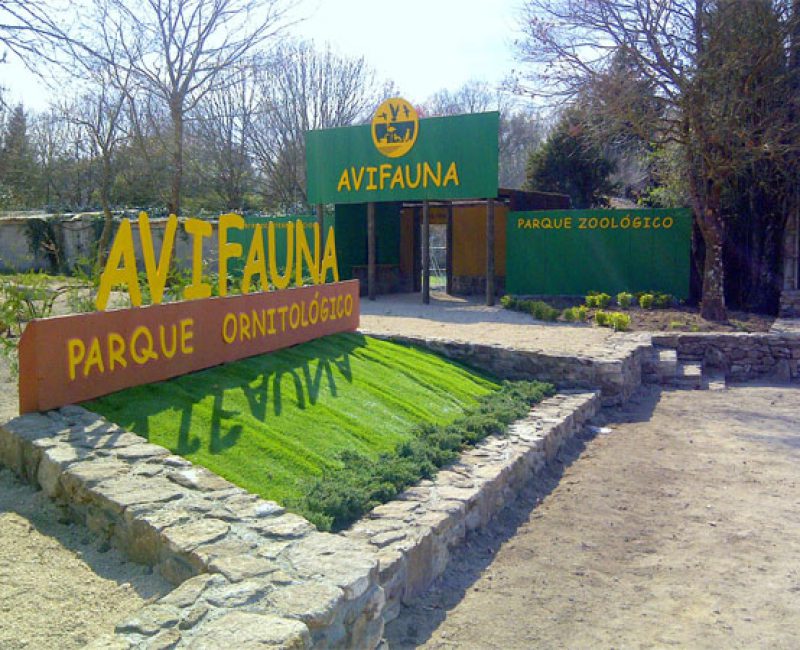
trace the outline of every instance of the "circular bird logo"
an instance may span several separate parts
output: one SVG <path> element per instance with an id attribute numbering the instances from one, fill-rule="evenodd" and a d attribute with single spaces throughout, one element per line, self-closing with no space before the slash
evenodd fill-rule
<path id="1" fill-rule="evenodd" d="M 414 145 L 417 137 L 419 124 L 417 112 L 409 102 L 401 98 L 392 98 L 384 101 L 377 109 L 372 119 L 371 128 L 373 142 L 380 153 L 390 158 L 398 158 L 409 152 Z"/>

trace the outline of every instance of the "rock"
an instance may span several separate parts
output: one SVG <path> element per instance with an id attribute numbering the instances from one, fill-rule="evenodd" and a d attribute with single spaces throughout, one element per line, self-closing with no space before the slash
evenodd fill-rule
<path id="1" fill-rule="evenodd" d="M 204 622 L 197 631 L 195 637 L 185 646 L 192 650 L 219 650 L 224 647 L 236 650 L 254 648 L 281 648 L 287 650 L 299 650 L 311 647 L 311 637 L 308 628 L 301 621 L 282 618 L 272 615 L 240 611 L 234 611 L 210 621 Z"/>
<path id="2" fill-rule="evenodd" d="M 129 633 L 138 634 L 146 636 L 153 636 L 163 629 L 176 625 L 179 620 L 179 610 L 174 606 L 158 603 L 143 608 L 132 618 L 122 623 L 116 627 L 116 632 L 123 634 Z"/>
<path id="3" fill-rule="evenodd" d="M 201 519 L 186 524 L 170 527 L 163 531 L 171 549 L 182 551 L 190 551 L 202 544 L 207 544 L 218 540 L 225 536 L 230 529 L 229 524 L 215 519 Z"/>
<path id="4" fill-rule="evenodd" d="M 276 590 L 269 595 L 268 601 L 276 613 L 287 618 L 297 618 L 301 620 L 312 629 L 328 626 L 334 621 L 337 613 L 337 608 L 343 598 L 342 590 L 331 584 L 323 582 L 309 582 L 287 586 Z"/>
<path id="5" fill-rule="evenodd" d="M 230 555 L 221 557 L 212 561 L 209 566 L 210 571 L 216 573 L 220 573 L 231 582 L 239 582 L 245 579 L 267 574 L 276 570 L 278 566 L 270 561 L 257 556 L 247 555 Z"/>
<path id="6" fill-rule="evenodd" d="M 171 471 L 166 475 L 168 479 L 184 487 L 195 490 L 206 492 L 225 489 L 233 487 L 231 483 L 206 469 L 202 467 L 194 466 L 184 468 Z"/>

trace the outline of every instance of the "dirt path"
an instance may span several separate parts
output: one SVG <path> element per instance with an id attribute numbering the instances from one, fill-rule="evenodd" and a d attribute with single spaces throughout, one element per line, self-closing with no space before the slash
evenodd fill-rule
<path id="1" fill-rule="evenodd" d="M 751 385 L 720 391 L 647 392 L 613 416 L 612 433 L 576 441 L 563 454 L 564 463 L 505 514 L 491 533 L 474 539 L 447 572 L 441 584 L 387 628 L 390 648 L 615 648 L 685 647 L 700 648 L 797 648 L 800 644 L 800 423 L 800 390 L 797 386 L 768 387 Z"/>
<path id="2" fill-rule="evenodd" d="M 6 469 L 0 469 L 0 647 L 5 650 L 51 648 L 78 648 L 100 635 L 111 632 L 116 624 L 142 606 L 146 600 L 162 596 L 173 588 L 150 569 L 126 561 L 122 555 L 105 544 L 100 544 L 87 529 L 79 525 L 60 523 L 58 510 L 44 494 L 22 484 Z"/>

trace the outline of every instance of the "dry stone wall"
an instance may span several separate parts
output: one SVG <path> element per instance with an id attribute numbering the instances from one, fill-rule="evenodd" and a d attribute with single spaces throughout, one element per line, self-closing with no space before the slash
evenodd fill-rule
<path id="1" fill-rule="evenodd" d="M 652 342 L 654 346 L 676 350 L 678 359 L 700 361 L 706 369 L 724 374 L 727 381 L 744 381 L 763 378 L 791 381 L 800 378 L 800 335 L 789 331 L 765 333 L 696 333 L 652 334 Z"/>
<path id="2" fill-rule="evenodd" d="M 258 645 L 293 648 L 320 647 L 375 647 L 382 637 L 384 593 L 378 582 L 378 555 L 369 544 L 317 531 L 308 521 L 235 486 L 216 475 L 130 433 L 81 408 L 67 406 L 58 411 L 22 416 L 0 427 L 0 462 L 56 499 L 71 516 L 121 549 L 131 560 L 154 566 L 178 588 L 118 626 L 116 638 L 98 640 L 97 647 L 172 647 L 213 648 Z"/>

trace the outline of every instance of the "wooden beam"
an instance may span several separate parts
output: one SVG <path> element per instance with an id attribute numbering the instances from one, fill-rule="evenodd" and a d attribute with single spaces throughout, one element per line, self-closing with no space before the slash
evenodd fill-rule
<path id="1" fill-rule="evenodd" d="M 430 299 L 430 239 L 430 208 L 429 203 L 426 199 L 423 204 L 422 241 L 422 302 L 429 305 Z"/>
<path id="2" fill-rule="evenodd" d="M 486 267 L 486 306 L 493 306 L 495 303 L 495 247 L 494 214 L 494 200 L 490 199 L 487 203 L 486 236 L 486 252 L 487 256 Z"/>
<path id="3" fill-rule="evenodd" d="M 325 239 L 324 222 L 324 212 L 322 204 L 316 204 L 316 221 L 319 229 L 320 237 L 320 260 L 324 255 L 324 243 Z"/>
<path id="4" fill-rule="evenodd" d="M 453 289 L 452 285 L 453 275 L 453 243 L 454 211 L 452 202 L 448 202 L 447 207 L 446 253 L 446 294 L 451 294 Z"/>
<path id="5" fill-rule="evenodd" d="M 375 203 L 370 201 L 367 206 L 368 254 L 368 271 L 367 275 L 368 293 L 368 299 L 372 301 L 376 300 L 376 244 L 375 221 Z"/>

